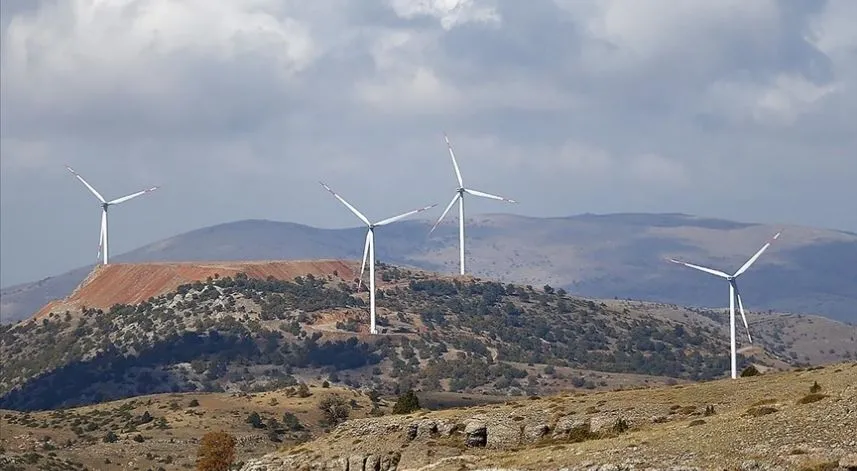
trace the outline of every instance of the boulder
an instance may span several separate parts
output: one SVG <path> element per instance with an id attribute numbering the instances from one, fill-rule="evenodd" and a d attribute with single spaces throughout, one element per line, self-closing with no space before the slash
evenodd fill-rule
<path id="1" fill-rule="evenodd" d="M 348 471 L 363 471 L 365 462 L 367 457 L 361 454 L 360 454 L 351 455 L 348 459 Z"/>
<path id="2" fill-rule="evenodd" d="M 591 431 L 591 421 L 587 418 L 577 418 L 573 416 L 562 416 L 557 422 L 552 435 L 553 438 L 566 438 L 581 435 L 588 435 Z"/>
<path id="3" fill-rule="evenodd" d="M 369 454 L 366 458 L 364 464 L 363 471 L 376 471 L 380 469 L 380 457 L 373 454 Z"/>
<path id="4" fill-rule="evenodd" d="M 426 439 L 435 437 L 438 435 L 439 431 L 438 423 L 435 420 L 426 419 L 417 423 L 417 430 L 416 437 L 422 439 Z"/>
<path id="5" fill-rule="evenodd" d="M 417 423 L 412 423 L 408 425 L 408 426 L 406 434 L 406 438 L 410 441 L 415 439 L 416 438 L 419 431 L 419 424 Z"/>
<path id="6" fill-rule="evenodd" d="M 502 422 L 487 424 L 486 434 L 487 433 L 486 445 L 491 448 L 503 449 L 513 447 L 520 444 L 522 432 L 522 427 L 514 422 L 504 421 Z"/>
<path id="7" fill-rule="evenodd" d="M 471 420 L 466 425 L 464 431 L 466 447 L 485 447 L 487 444 L 487 426 L 485 422 L 478 420 Z"/>
<path id="8" fill-rule="evenodd" d="M 529 423 L 524 426 L 523 437 L 522 437 L 525 442 L 531 443 L 539 441 L 550 433 L 550 428 L 548 424 L 540 422 L 536 423 Z"/>
<path id="9" fill-rule="evenodd" d="M 349 471 L 349 458 L 340 457 L 342 458 L 337 458 L 327 461 L 325 468 L 324 467 L 325 471 Z"/>
<path id="10" fill-rule="evenodd" d="M 380 463 L 380 471 L 397 471 L 398 465 L 401 458 L 401 453 L 393 451 L 395 452 L 390 452 L 381 458 Z"/>

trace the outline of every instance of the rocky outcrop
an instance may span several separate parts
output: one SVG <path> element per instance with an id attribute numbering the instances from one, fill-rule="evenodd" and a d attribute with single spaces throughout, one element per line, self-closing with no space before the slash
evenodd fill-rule
<path id="1" fill-rule="evenodd" d="M 326 459 L 318 456 L 286 456 L 268 455 L 259 459 L 250 460 L 242 467 L 241 471 L 373 471 L 397 471 L 401 456 L 400 452 L 389 452 L 382 454 L 364 454 L 358 453 L 345 457 L 338 457 Z"/>
<path id="2" fill-rule="evenodd" d="M 853 435 L 857 390 L 854 386 L 857 365 L 839 365 L 832 372 L 808 371 L 797 374 L 708 383 L 648 391 L 632 391 L 516 401 L 484 407 L 350 420 L 313 442 L 267 456 L 246 465 L 242 471 L 318 470 L 372 471 L 393 470 L 459 471 L 464 470 L 503 471 L 540 469 L 575 471 L 667 470 L 671 471 L 709 469 L 714 462 L 719 468 L 746 471 L 784 471 L 822 462 L 827 470 L 857 470 L 857 442 Z M 825 387 L 826 399 L 805 404 L 799 400 L 816 380 Z M 756 417 L 745 414 L 760 401 L 777 404 L 780 413 Z M 702 414 L 681 411 L 703 411 L 715 401 L 717 413 L 708 415 L 700 426 L 687 427 Z"/>
<path id="3" fill-rule="evenodd" d="M 485 447 L 487 444 L 487 426 L 483 420 L 473 420 L 466 424 L 464 431 L 465 439 L 465 445 L 469 447 Z"/>
<path id="4" fill-rule="evenodd" d="M 518 409 L 513 417 L 501 412 L 480 414 L 467 417 L 431 418 L 408 415 L 346 421 L 321 440 L 329 444 L 330 451 L 339 450 L 338 455 L 330 457 L 319 456 L 319 452 L 301 451 L 300 447 L 285 454 L 277 453 L 247 463 L 241 471 L 320 470 L 367 471 L 395 471 L 404 456 L 425 453 L 426 448 L 459 450 L 463 449 L 506 450 L 546 440 L 573 442 L 596 438 L 597 434 L 592 431 L 592 423 L 597 422 L 603 430 L 615 421 L 614 414 L 579 415 L 568 413 L 557 417 L 539 407 Z"/>

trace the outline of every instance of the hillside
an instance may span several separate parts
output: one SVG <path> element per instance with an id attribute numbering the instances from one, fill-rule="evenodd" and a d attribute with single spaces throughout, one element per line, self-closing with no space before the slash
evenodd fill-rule
<path id="1" fill-rule="evenodd" d="M 337 395 L 345 399 L 352 419 L 369 417 L 370 413 L 389 413 L 390 404 L 384 400 L 373 403 L 367 395 L 348 388 L 325 388 L 310 385 L 302 394 L 297 388 L 285 388 L 270 392 L 244 394 L 200 393 L 150 395 L 130 399 L 71 409 L 26 413 L 0 409 L 0 469 L 13 469 L 12 464 L 30 464 L 33 469 L 76 469 L 118 470 L 133 469 L 193 469 L 200 439 L 206 430 L 224 430 L 235 436 L 238 442 L 236 452 L 239 462 L 277 449 L 285 444 L 296 444 L 322 434 L 327 426 L 318 405 L 328 396 Z M 247 421 L 253 413 L 259 414 L 259 422 L 254 424 Z"/>
<path id="2" fill-rule="evenodd" d="M 98 265 L 80 285 L 67 298 L 47 303 L 34 317 L 38 319 L 51 312 L 59 312 L 79 310 L 84 307 L 106 310 L 115 304 L 136 305 L 153 297 L 157 297 L 176 290 L 181 285 L 211 278 L 231 276 L 242 273 L 252 278 L 261 279 L 273 278 L 283 280 L 289 280 L 306 275 L 323 276 L 334 274 L 348 280 L 357 276 L 353 264 L 335 260 L 313 260 L 307 261 L 201 262 Z"/>
<path id="3" fill-rule="evenodd" d="M 586 390 L 715 378 L 725 374 L 729 360 L 724 318 L 720 313 L 651 304 L 610 304 L 570 296 L 561 289 L 503 284 L 466 277 L 450 278 L 380 264 L 378 302 L 382 336 L 367 335 L 366 291 L 355 292 L 354 265 L 333 261 L 295 263 L 113 265 L 96 271 L 70 298 L 37 318 L 0 329 L 0 357 L 5 358 L 0 378 L 0 407 L 24 410 L 49 409 L 165 392 L 247 392 L 276 389 L 320 376 L 335 384 L 370 387 L 391 394 L 417 386 L 424 391 L 508 395 L 541 394 L 574 388 Z M 803 362 L 822 362 L 851 357 L 857 328 L 821 318 L 768 316 L 777 321 L 758 331 L 756 343 L 750 347 L 741 336 L 741 363 L 776 369 Z M 181 276 L 207 278 L 170 288 Z M 142 288 L 154 297 L 133 305 L 135 297 Z M 803 339 L 810 319 L 816 339 Z M 767 321 L 750 313 L 753 326 Z M 227 274 L 240 268 L 252 271 L 254 278 L 242 272 Z M 288 282 L 272 275 L 286 277 L 305 272 Z M 140 273 L 149 284 L 137 282 Z"/>
<path id="4" fill-rule="evenodd" d="M 375 469 L 451 471 L 472 470 L 594 470 L 672 469 L 693 470 L 857 470 L 857 444 L 853 432 L 857 426 L 857 362 L 803 371 L 669 387 L 584 394 L 565 394 L 549 398 L 512 401 L 499 405 L 347 421 L 328 434 L 302 445 L 290 446 L 243 465 L 242 471 L 298 470 L 313 464 L 320 469 L 346 469 L 353 471 Z M 809 393 L 815 383 L 820 391 Z"/>
<path id="5" fill-rule="evenodd" d="M 243 471 L 299 470 L 308 465 L 353 471 L 372 469 L 403 470 L 427 469 L 446 471 L 499 469 L 505 470 L 674 469 L 721 469 L 846 470 L 857 465 L 857 442 L 853 437 L 857 396 L 857 362 L 804 370 L 753 377 L 674 386 L 583 393 L 570 391 L 546 398 L 487 398 L 479 403 L 446 410 L 422 410 L 406 415 L 391 415 L 392 400 L 353 389 L 312 385 L 305 389 L 290 387 L 271 392 L 243 394 L 211 393 L 161 394 L 71 409 L 26 413 L 0 409 L 0 466 L 4 469 L 192 469 L 200 438 L 206 430 L 224 430 L 237 437 L 236 461 Z M 332 429 L 318 406 L 330 396 L 341 396 L 347 405 L 348 420 Z M 433 402 L 432 393 L 419 392 L 421 405 Z M 255 425 L 249 422 L 253 412 L 260 416 Z M 820 389 L 814 396 L 809 390 L 817 383 Z"/>
<path id="6" fill-rule="evenodd" d="M 666 257 L 675 257 L 734 271 L 774 233 L 783 230 L 783 236 L 742 279 L 741 285 L 748 308 L 759 311 L 769 310 L 820 315 L 857 324 L 857 234 L 805 227 L 752 224 L 701 218 L 678 214 L 615 214 L 611 215 L 584 215 L 562 218 L 534 218 L 506 215 L 486 215 L 468 219 L 468 266 L 474 275 L 503 281 L 538 286 L 548 284 L 582 297 L 634 299 L 716 308 L 727 305 L 727 291 L 718 280 L 665 262 Z M 252 220 L 212 226 L 167 239 L 115 257 L 116 262 L 313 259 L 317 258 L 360 259 L 364 228 L 335 230 L 319 229 L 291 223 Z M 428 239 L 430 221 L 408 221 L 386 226 L 378 235 L 378 259 L 390 263 L 446 273 L 457 272 L 457 233 L 455 224 L 444 224 Z M 7 323 L 31 316 L 50 300 L 65 297 L 89 274 L 89 267 L 0 291 L 0 317 Z"/>

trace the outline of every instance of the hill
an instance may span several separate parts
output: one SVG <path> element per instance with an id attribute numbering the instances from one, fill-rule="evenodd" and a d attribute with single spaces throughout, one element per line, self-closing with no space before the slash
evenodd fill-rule
<path id="1" fill-rule="evenodd" d="M 330 395 L 343 397 L 348 406 L 350 418 L 366 418 L 371 411 L 389 413 L 390 404 L 383 400 L 373 403 L 367 395 L 351 389 L 310 386 L 303 392 L 291 387 L 269 392 L 245 394 L 199 393 L 150 395 L 77 408 L 28 413 L 0 409 L 0 446 L 4 452 L 0 460 L 0 469 L 14 469 L 13 464 L 28 465 L 36 469 L 89 469 L 106 470 L 143 469 L 193 469 L 200 440 L 206 430 L 223 430 L 237 438 L 236 456 L 239 462 L 277 449 L 285 444 L 296 444 L 322 434 L 328 426 L 318 406 L 321 401 Z M 251 423 L 253 413 L 258 414 L 259 422 Z"/>
<path id="2" fill-rule="evenodd" d="M 264 471 L 310 469 L 385 470 L 428 469 L 440 471 L 483 470 L 699 469 L 846 470 L 857 468 L 857 442 L 853 439 L 854 405 L 857 401 L 857 363 L 853 362 L 732 380 L 597 392 L 567 391 L 547 398 L 486 398 L 475 404 L 442 410 L 423 409 L 407 415 L 391 415 L 393 400 L 350 388 L 311 386 L 302 391 L 294 387 L 250 394 L 194 393 L 152 395 L 82 407 L 40 412 L 0 411 L 0 466 L 4 469 L 192 469 L 200 438 L 207 430 L 224 430 L 237 437 L 237 461 L 242 471 Z M 334 395 L 342 398 L 350 418 L 334 428 L 319 410 L 319 403 Z M 432 393 L 418 392 L 421 405 L 433 402 Z M 809 393 L 816 383 L 821 390 Z M 251 424 L 254 412 L 260 419 Z"/>
<path id="3" fill-rule="evenodd" d="M 54 305 L 38 318 L 0 328 L 0 355 L 5 361 L 0 376 L 0 408 L 33 410 L 89 404 L 139 395 L 169 392 L 251 392 L 291 386 L 321 375 L 334 384 L 369 387 L 389 394 L 419 386 L 423 391 L 510 395 L 543 394 L 571 388 L 597 389 L 714 378 L 725 374 L 729 361 L 724 316 L 714 312 L 647 303 L 600 302 L 571 296 L 561 289 L 504 284 L 467 277 L 446 277 L 379 264 L 378 321 L 384 335 L 367 334 L 366 291 L 356 292 L 355 265 L 334 261 L 283 263 L 113 265 L 97 269 L 68 300 Z M 741 364 L 777 369 L 805 362 L 822 362 L 851 357 L 857 328 L 823 318 L 750 314 L 754 326 L 762 322 L 755 345 L 742 344 Z M 803 338 L 811 321 L 815 339 Z M 206 276 L 203 280 L 178 285 L 183 280 Z M 133 305 L 142 294 L 153 296 Z"/>
<path id="4" fill-rule="evenodd" d="M 636 214 L 584 215 L 562 218 L 534 218 L 506 215 L 477 216 L 468 220 L 468 266 L 475 276 L 534 286 L 551 285 L 585 297 L 635 299 L 698 306 L 719 307 L 727 305 L 727 291 L 717 280 L 665 262 L 664 257 L 675 257 L 734 271 L 774 233 L 783 229 L 783 235 L 741 281 L 748 308 L 820 315 L 857 324 L 857 235 L 845 232 L 793 226 L 776 226 L 700 218 L 678 214 Z M 114 258 L 118 262 L 315 259 L 319 258 L 360 259 L 365 228 L 326 230 L 290 223 L 250 220 L 208 227 L 160 241 Z M 432 237 L 426 238 L 431 222 L 415 220 L 392 224 L 379 231 L 378 258 L 388 263 L 447 273 L 457 272 L 457 233 L 455 224 L 443 224 Z M 35 282 L 4 288 L 0 293 L 0 318 L 10 323 L 30 316 L 51 300 L 66 297 L 91 271 L 89 267 Z"/>
<path id="5" fill-rule="evenodd" d="M 348 421 L 312 442 L 288 447 L 245 464 L 241 471 L 296 470 L 313 464 L 320 469 L 422 469 L 436 471 L 483 470 L 608 470 L 657 469 L 708 470 L 738 469 L 819 470 L 857 469 L 857 443 L 853 435 L 857 397 L 857 362 L 816 370 L 784 373 L 679 386 L 586 394 L 565 394 L 549 398 L 512 401 L 498 405 Z M 820 392 L 809 393 L 814 384 L 819 385 Z"/>
<path id="6" fill-rule="evenodd" d="M 357 276 L 352 264 L 336 260 L 314 260 L 310 261 L 201 262 L 98 265 L 82 283 L 65 299 L 50 302 L 34 316 L 38 319 L 51 312 L 62 312 L 68 310 L 79 310 L 84 307 L 106 310 L 116 304 L 136 305 L 148 299 L 166 294 L 185 284 L 222 276 L 234 276 L 241 272 L 251 278 L 262 279 L 273 278 L 283 280 L 290 280 L 304 275 L 325 276 L 331 274 L 341 275 L 344 279 L 351 279 Z"/>

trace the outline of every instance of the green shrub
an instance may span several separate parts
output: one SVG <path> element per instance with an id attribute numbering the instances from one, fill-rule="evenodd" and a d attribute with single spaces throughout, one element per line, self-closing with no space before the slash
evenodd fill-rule
<path id="1" fill-rule="evenodd" d="M 330 394 L 321 400 L 318 406 L 324 417 L 324 423 L 330 426 L 334 426 L 348 419 L 350 412 L 350 408 L 346 400 L 337 394 Z"/>
<path id="2" fill-rule="evenodd" d="M 756 376 L 760 375 L 760 373 L 756 367 L 752 365 L 749 366 L 745 368 L 744 368 L 740 374 L 741 377 L 747 377 Z"/>
<path id="3" fill-rule="evenodd" d="M 622 418 L 618 418 L 612 426 L 611 430 L 615 433 L 623 433 L 627 431 L 630 427 L 627 421 Z"/>
<path id="4" fill-rule="evenodd" d="M 798 404 L 808 404 L 820 401 L 829 396 L 825 395 L 816 393 L 811 393 L 798 400 Z"/>
<path id="5" fill-rule="evenodd" d="M 747 410 L 744 414 L 753 417 L 758 417 L 778 412 L 778 409 L 768 406 L 762 406 L 760 407 L 754 407 Z"/>
<path id="6" fill-rule="evenodd" d="M 409 390 L 398 397 L 396 404 L 393 407 L 392 414 L 407 414 L 420 409 L 419 400 L 413 390 Z"/>
<path id="7" fill-rule="evenodd" d="M 246 421 L 249 424 L 254 428 L 264 428 L 264 425 L 260 416 L 257 412 L 254 411 L 247 416 Z"/>

